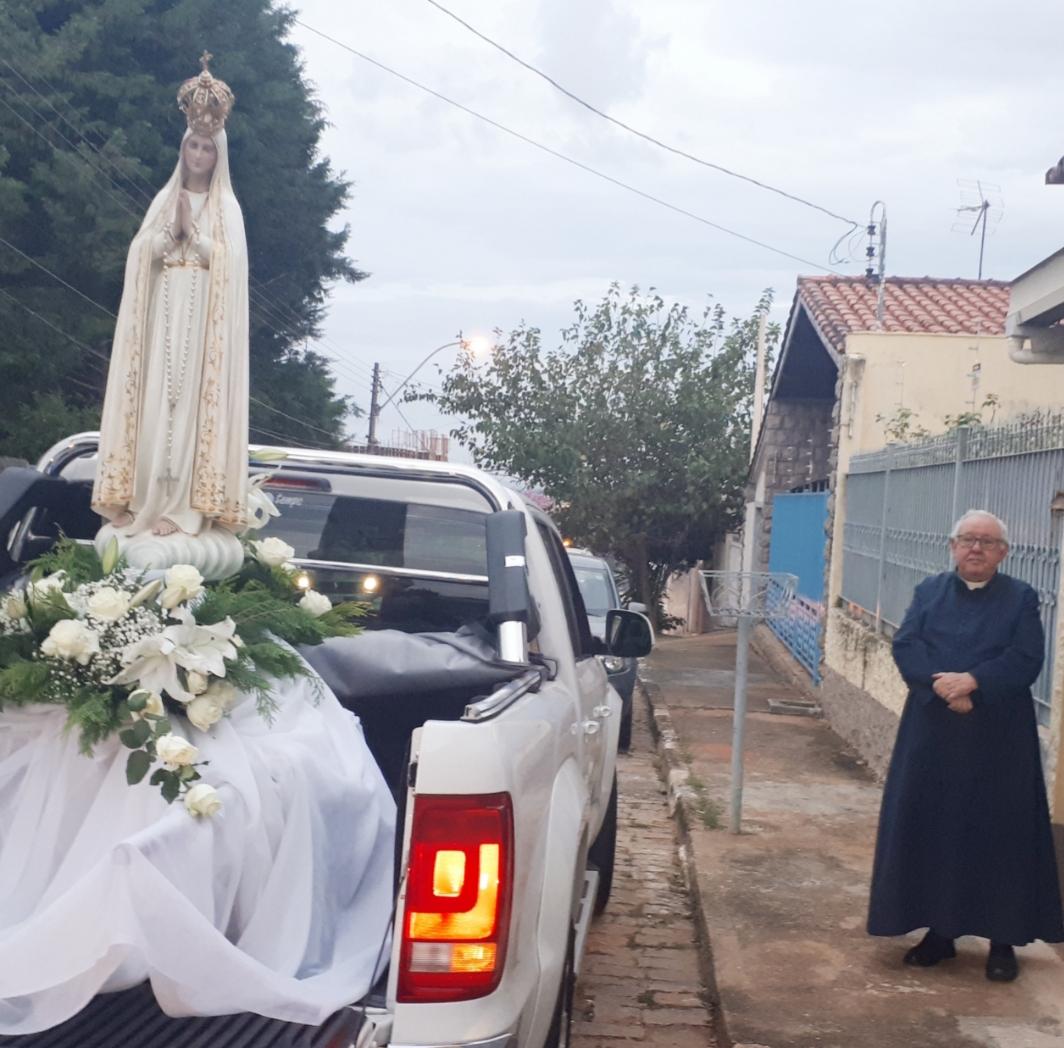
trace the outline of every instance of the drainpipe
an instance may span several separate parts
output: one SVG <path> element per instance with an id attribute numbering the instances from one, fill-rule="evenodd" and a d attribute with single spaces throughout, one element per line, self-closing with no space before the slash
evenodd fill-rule
<path id="1" fill-rule="evenodd" d="M 1015 323 L 1010 320 L 1006 326 L 1006 333 L 1009 337 L 1009 355 L 1012 360 L 1020 364 L 1064 364 L 1064 327 L 1056 326 L 1045 328 Z"/>

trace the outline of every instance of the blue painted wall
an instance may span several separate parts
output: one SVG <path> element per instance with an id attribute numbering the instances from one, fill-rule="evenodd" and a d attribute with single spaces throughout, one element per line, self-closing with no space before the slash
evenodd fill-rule
<path id="1" fill-rule="evenodd" d="M 826 538 L 824 529 L 827 517 L 827 491 L 814 493 L 776 494 L 773 499 L 770 548 L 769 570 L 775 572 L 788 572 L 798 577 L 797 592 L 809 601 L 819 604 L 823 601 Z"/>

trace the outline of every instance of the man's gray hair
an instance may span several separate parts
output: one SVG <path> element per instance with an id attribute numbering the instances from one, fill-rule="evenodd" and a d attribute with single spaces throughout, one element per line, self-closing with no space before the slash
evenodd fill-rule
<path id="1" fill-rule="evenodd" d="M 952 540 L 958 537 L 964 524 L 968 521 L 977 518 L 987 519 L 992 521 L 999 527 L 1002 539 L 1008 544 L 1008 528 L 1004 521 L 989 511 L 978 509 L 971 509 L 962 515 L 955 523 L 948 537 Z"/>

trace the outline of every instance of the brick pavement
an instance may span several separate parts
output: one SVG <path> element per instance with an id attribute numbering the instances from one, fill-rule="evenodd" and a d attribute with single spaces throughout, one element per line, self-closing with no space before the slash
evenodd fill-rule
<path id="1" fill-rule="evenodd" d="M 649 728 L 646 700 L 637 690 L 632 750 L 618 761 L 620 807 L 617 861 L 612 896 L 607 910 L 592 927 L 575 998 L 572 1048 L 716 1048 L 712 1013 L 703 977 L 690 903 L 680 869 L 674 825 L 670 819 Z"/>

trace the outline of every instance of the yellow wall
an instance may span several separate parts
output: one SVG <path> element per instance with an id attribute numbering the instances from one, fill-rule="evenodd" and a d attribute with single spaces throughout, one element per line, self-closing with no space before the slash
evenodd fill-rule
<path id="1" fill-rule="evenodd" d="M 852 435 L 853 451 L 877 450 L 888 442 L 883 422 L 876 422 L 876 414 L 892 417 L 900 405 L 916 412 L 912 422 L 936 434 L 945 431 L 944 417 L 971 410 L 973 383 L 970 375 L 976 362 L 980 365 L 975 399 L 977 408 L 987 394 L 996 394 L 1000 399 L 994 422 L 1002 423 L 1022 412 L 1042 408 L 1059 408 L 1064 400 L 1064 375 L 1051 368 L 1024 366 L 1009 360 L 1007 339 L 1000 337 L 888 334 L 849 334 L 846 345 L 846 358 L 864 357 L 863 376 L 858 385 Z M 844 397 L 842 418 L 845 437 L 852 402 Z M 984 422 L 989 422 L 989 413 L 984 413 Z"/>
<path id="2" fill-rule="evenodd" d="M 842 568 L 842 515 L 845 503 L 844 482 L 853 454 L 881 449 L 888 441 L 884 422 L 875 420 L 877 415 L 892 417 L 901 405 L 915 412 L 911 423 L 938 435 L 946 430 L 945 417 L 970 411 L 973 392 L 971 373 L 976 362 L 980 365 L 976 400 L 977 406 L 991 392 L 1000 399 L 993 422 L 1003 423 L 1023 412 L 1044 408 L 1059 409 L 1064 399 L 1064 373 L 1052 368 L 1019 365 L 1009 359 L 1007 338 L 942 335 L 920 335 L 881 333 L 852 333 L 847 337 L 846 352 L 841 361 L 840 417 L 834 533 L 839 540 L 832 543 L 828 607 L 833 606 L 839 593 Z M 990 423 L 989 410 L 983 420 Z"/>
<path id="3" fill-rule="evenodd" d="M 898 712 L 905 693 L 890 657 L 888 645 L 876 643 L 870 630 L 865 644 L 857 643 L 862 629 L 835 607 L 841 586 L 846 474 L 853 454 L 880 449 L 888 442 L 883 421 L 876 421 L 876 414 L 891 417 L 901 405 L 914 411 L 912 422 L 937 435 L 945 430 L 944 418 L 971 410 L 973 364 L 980 364 L 976 401 L 977 407 L 988 393 L 999 397 L 994 423 L 1004 423 L 1024 412 L 1044 408 L 1059 410 L 1064 400 L 1064 368 L 1018 365 L 1008 357 L 1008 340 L 1003 337 L 884 334 L 849 334 L 841 366 L 839 442 L 825 648 L 825 663 L 892 711 Z M 1043 735 L 1051 797 L 1056 821 L 1064 821 L 1064 750 L 1062 746 L 1062 721 L 1064 717 L 1064 618 L 1058 639 L 1051 729 Z M 990 423 L 989 412 L 984 412 L 984 421 Z"/>
<path id="4" fill-rule="evenodd" d="M 906 699 L 907 689 L 893 660 L 890 642 L 881 634 L 875 633 L 846 614 L 841 608 L 829 608 L 825 636 L 825 662 L 851 684 L 867 692 L 899 717 Z"/>

